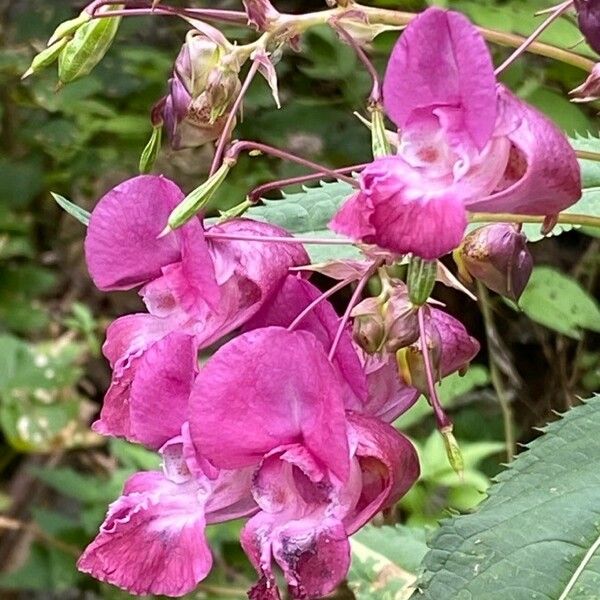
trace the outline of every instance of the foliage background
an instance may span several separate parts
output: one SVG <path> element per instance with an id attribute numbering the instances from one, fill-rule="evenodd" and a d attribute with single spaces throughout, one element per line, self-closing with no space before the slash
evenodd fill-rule
<path id="1" fill-rule="evenodd" d="M 82 3 L 59 0 L 0 0 L 0 353 L 0 598 L 124 598 L 128 595 L 97 583 L 74 570 L 75 557 L 95 532 L 109 502 L 117 497 L 124 478 L 132 471 L 156 466 L 155 456 L 123 442 L 102 440 L 90 433 L 88 425 L 96 413 L 109 380 L 108 366 L 99 353 L 105 327 L 114 317 L 142 306 L 134 293 L 101 294 L 95 290 L 86 273 L 82 251 L 83 228 L 54 204 L 49 192 L 56 191 L 89 210 L 105 190 L 136 172 L 138 159 L 150 131 L 149 108 L 164 93 L 171 66 L 185 34 L 185 25 L 166 18 L 124 19 L 114 47 L 93 74 L 58 91 L 53 68 L 21 84 L 20 77 L 57 24 L 80 11 Z M 403 565 L 395 579 L 417 572 L 427 539 L 441 516 L 473 509 L 505 459 L 502 413 L 490 378 L 489 361 L 493 357 L 512 408 L 518 441 L 527 443 L 539 434 L 532 428 L 554 419 L 554 410 L 563 411 L 600 388 L 599 311 L 594 299 L 598 286 L 598 238 L 577 230 L 532 245 L 537 264 L 550 267 L 538 272 L 519 313 L 496 297 L 491 300 L 497 331 L 488 345 L 478 305 L 444 288 L 435 293 L 484 345 L 466 378 L 452 377 L 442 384 L 442 394 L 453 415 L 466 458 L 465 480 L 460 482 L 450 470 L 424 402 L 397 422 L 417 443 L 423 463 L 423 478 L 394 510 L 382 516 L 354 542 L 355 560 L 348 585 L 337 594 L 339 598 L 371 598 L 378 574 L 389 559 Z M 237 136 L 263 141 L 337 167 L 369 160 L 369 135 L 351 113 L 362 109 L 370 85 L 353 52 L 325 28 L 306 35 L 301 53 L 287 53 L 277 68 L 283 108 L 276 110 L 264 81 L 253 82 Z M 550 116 L 571 136 L 598 136 L 595 107 L 582 108 L 567 102 L 567 91 L 581 82 L 581 70 L 528 55 L 509 70 L 503 81 Z M 241 598 L 253 575 L 236 541 L 239 523 L 212 528 L 217 568 L 194 598 Z M 550 5 L 542 0 L 455 1 L 440 3 L 467 12 L 478 24 L 527 35 L 535 28 L 534 10 Z M 301 173 L 293 166 L 265 158 L 243 158 L 215 199 L 213 209 L 226 209 L 242 200 L 247 190 L 259 183 Z M 211 148 L 174 153 L 164 148 L 157 168 L 189 190 L 197 185 L 208 169 Z M 567 48 L 580 40 L 577 28 L 565 18 L 547 32 L 544 40 Z M 375 43 L 373 56 L 381 72 L 397 34 L 382 34 Z M 276 3 L 279 9 L 297 12 L 320 9 L 324 2 L 292 0 Z M 423 0 L 378 0 L 372 4 L 418 11 L 427 5 Z M 249 41 L 253 33 L 229 28 L 229 35 Z M 206 4 L 238 9 L 237 2 L 226 0 Z M 492 47 L 498 62 L 508 50 Z M 576 51 L 595 56 L 583 44 Z M 397 527 L 395 532 L 375 528 L 384 525 Z M 566 284 L 552 268 L 567 274 Z"/>

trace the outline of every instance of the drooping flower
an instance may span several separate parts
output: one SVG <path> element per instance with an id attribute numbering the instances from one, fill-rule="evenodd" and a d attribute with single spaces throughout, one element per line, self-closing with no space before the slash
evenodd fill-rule
<path id="1" fill-rule="evenodd" d="M 360 191 L 349 199 L 335 216 L 330 225 L 335 231 L 398 253 L 412 253 L 427 259 L 437 258 L 459 246 L 466 227 L 467 211 L 504 212 L 538 215 L 554 215 L 575 202 L 581 195 L 580 173 L 575 154 L 564 136 L 550 120 L 497 84 L 490 55 L 482 37 L 468 20 L 458 13 L 430 7 L 410 24 L 396 45 L 389 61 L 384 83 L 384 102 L 387 114 L 399 128 L 398 155 L 377 159 L 360 174 Z"/>
<path id="2" fill-rule="evenodd" d="M 271 22 L 280 16 L 277 10 L 273 6 L 269 0 L 243 0 L 244 5 L 248 18 L 248 22 L 258 30 L 263 31 L 267 30 Z"/>
<path id="3" fill-rule="evenodd" d="M 515 301 L 519 299 L 527 284 L 533 268 L 533 259 L 528 249 L 526 236 L 511 224 L 498 223 L 479 228 L 466 236 L 460 247 L 456 250 L 454 255 L 462 275 L 469 281 L 471 277 L 481 281 L 490 289 Z"/>
<path id="4" fill-rule="evenodd" d="M 290 267 L 309 262 L 303 247 L 295 244 L 257 243 L 234 240 L 205 240 L 202 224 L 196 218 L 164 238 L 158 238 L 170 211 L 184 195 L 175 184 L 162 177 L 144 176 L 132 179 L 116 187 L 100 200 L 92 215 L 86 239 L 86 256 L 89 270 L 95 283 L 103 290 L 124 289 L 142 285 L 141 294 L 150 314 L 139 313 L 119 318 L 109 328 L 103 350 L 113 369 L 113 380 L 105 398 L 100 420 L 93 425 L 99 433 L 136 438 L 123 414 L 128 415 L 131 394 L 136 390 L 136 376 L 160 367 L 161 361 L 179 361 L 180 365 L 193 365 L 192 376 L 195 369 L 198 349 L 209 345 L 242 325 L 280 287 Z M 237 219 L 212 228 L 223 233 L 260 236 L 287 236 L 287 232 L 277 227 L 244 219 Z M 147 357 L 147 353 L 160 342 L 158 349 Z"/>
<path id="5" fill-rule="evenodd" d="M 242 535 L 242 544 L 259 574 L 259 582 L 250 593 L 250 598 L 279 598 L 272 569 L 272 560 L 281 565 L 293 598 L 316 598 L 331 592 L 344 577 L 349 566 L 350 549 L 347 538 L 377 512 L 403 495 L 418 476 L 418 462 L 413 446 L 399 432 L 375 419 L 344 412 L 344 390 L 338 370 L 330 363 L 320 341 L 309 331 L 288 331 L 280 327 L 267 327 L 246 332 L 218 350 L 206 364 L 196 381 L 191 398 L 191 436 L 200 453 L 218 467 L 231 469 L 254 466 L 253 495 L 261 510 L 248 523 Z"/>

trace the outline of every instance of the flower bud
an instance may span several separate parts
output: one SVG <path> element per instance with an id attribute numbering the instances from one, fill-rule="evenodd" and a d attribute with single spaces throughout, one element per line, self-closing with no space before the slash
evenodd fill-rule
<path id="1" fill-rule="evenodd" d="M 386 329 L 385 350 L 389 352 L 395 352 L 416 342 L 419 336 L 419 329 L 417 313 L 417 307 L 410 301 L 406 287 L 404 285 L 395 287 L 389 299 L 384 305 L 383 309 L 385 317 Z"/>
<path id="2" fill-rule="evenodd" d="M 377 298 L 367 298 L 358 304 L 353 310 L 352 315 L 354 316 L 353 329 L 353 337 L 355 341 L 363 350 L 369 354 L 374 354 L 380 350 L 386 338 L 386 330 L 384 320 L 379 302 Z"/>
<path id="3" fill-rule="evenodd" d="M 451 466 L 458 476 L 462 479 L 464 472 L 464 459 L 459 445 L 453 433 L 453 428 L 451 424 L 440 431 L 442 436 L 448 460 Z"/>
<path id="4" fill-rule="evenodd" d="M 479 280 L 492 290 L 517 302 L 521 295 L 530 277 L 533 266 L 533 261 L 527 246 L 526 237 L 512 225 L 500 223 L 484 226 L 466 236 L 461 246 L 454 255 L 462 275 L 468 275 Z"/>
<path id="5" fill-rule="evenodd" d="M 578 21 L 579 27 L 587 42 L 596 52 L 600 53 L 600 0 L 575 0 L 575 5 L 578 15 Z"/>
<path id="6" fill-rule="evenodd" d="M 169 81 L 169 93 L 164 102 L 163 114 L 166 130 L 171 146 L 175 149 L 186 147 L 195 147 L 218 138 L 224 128 L 227 118 L 227 112 L 239 92 L 241 86 L 238 76 L 240 66 L 227 52 L 226 48 L 208 35 L 197 31 L 190 31 L 176 60 L 172 77 Z"/>

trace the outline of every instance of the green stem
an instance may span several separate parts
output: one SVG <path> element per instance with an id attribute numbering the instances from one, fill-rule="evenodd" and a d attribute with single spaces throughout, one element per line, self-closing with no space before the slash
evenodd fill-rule
<path id="1" fill-rule="evenodd" d="M 479 281 L 477 281 L 477 287 L 484 324 L 488 347 L 489 361 L 489 366 L 492 385 L 495 391 L 500 405 L 503 418 L 504 429 L 507 460 L 511 463 L 516 453 L 516 443 L 514 431 L 514 421 L 512 408 L 507 396 L 502 377 L 497 365 L 494 354 L 494 340 L 496 333 L 492 311 L 490 307 L 490 302 L 486 287 Z"/>
<path id="2" fill-rule="evenodd" d="M 539 216 L 525 215 L 506 213 L 469 213 L 469 222 L 474 223 L 502 222 L 513 223 L 544 223 L 545 216 Z M 558 216 L 558 223 L 600 228 L 600 217 L 590 215 L 586 215 L 563 213 Z"/>

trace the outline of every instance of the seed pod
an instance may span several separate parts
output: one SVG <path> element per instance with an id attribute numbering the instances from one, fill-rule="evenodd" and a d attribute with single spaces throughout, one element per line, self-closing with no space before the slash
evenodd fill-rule
<path id="1" fill-rule="evenodd" d="M 24 79 L 48 66 L 58 59 L 61 52 L 69 40 L 65 38 L 55 43 L 51 46 L 45 49 L 34 57 L 30 66 L 20 79 Z"/>
<path id="2" fill-rule="evenodd" d="M 422 306 L 430 296 L 436 281 L 437 273 L 437 261 L 426 260 L 416 256 L 413 256 L 410 261 L 408 270 L 407 281 L 408 292 L 410 301 L 417 306 Z"/>
<path id="3" fill-rule="evenodd" d="M 153 167 L 161 147 L 162 137 L 162 123 L 153 127 L 153 130 L 150 138 L 140 157 L 139 168 L 140 174 L 149 173 Z"/>
<path id="4" fill-rule="evenodd" d="M 69 83 L 90 73 L 93 69 L 103 58 L 113 42 L 120 23 L 121 17 L 96 18 L 84 24 L 77 29 L 73 38 L 67 44 L 59 56 L 59 63 L 58 72 L 60 81 L 64 84 Z"/>

